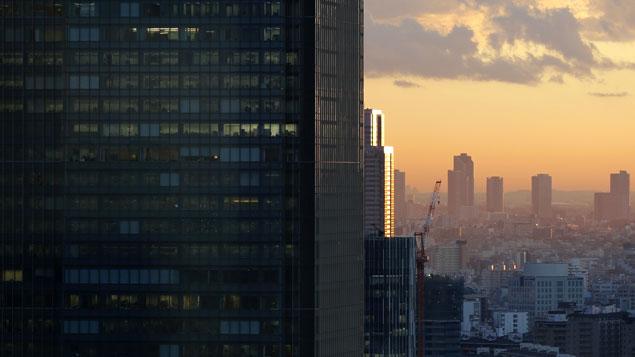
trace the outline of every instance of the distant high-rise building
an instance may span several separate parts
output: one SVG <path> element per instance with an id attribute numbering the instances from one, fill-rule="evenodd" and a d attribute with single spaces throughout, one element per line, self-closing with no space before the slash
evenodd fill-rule
<path id="1" fill-rule="evenodd" d="M 532 203 L 533 213 L 540 218 L 550 218 L 552 215 L 552 177 L 547 174 L 539 174 L 532 177 Z"/>
<path id="2" fill-rule="evenodd" d="M 398 230 L 403 230 L 406 225 L 407 219 L 407 210 L 406 187 L 406 173 L 399 170 L 395 170 L 394 175 L 394 183 L 395 191 L 394 189 L 395 211 L 395 224 Z M 397 234 L 405 234 L 410 232 L 404 232 L 402 231 Z"/>
<path id="3" fill-rule="evenodd" d="M 415 241 L 410 237 L 397 237 L 393 239 L 385 239 L 378 237 L 365 240 L 365 322 L 364 326 L 365 336 L 365 356 L 388 356 L 415 357 L 415 342 L 416 330 L 415 325 L 416 291 Z"/>
<path id="4" fill-rule="evenodd" d="M 615 219 L 627 219 L 630 214 L 630 174 L 626 171 L 619 171 L 621 172 L 610 174 L 610 192 L 613 196 L 615 208 Z"/>
<path id="5" fill-rule="evenodd" d="M 453 215 L 456 215 L 461 213 L 463 207 L 473 208 L 474 204 L 474 164 L 471 157 L 465 153 L 463 153 L 457 156 L 454 156 L 454 165 L 453 170 L 448 170 L 448 212 Z"/>
<path id="6" fill-rule="evenodd" d="M 364 144 L 364 231 L 365 235 L 376 235 L 390 237 L 395 236 L 395 199 L 394 192 L 395 188 L 394 149 L 389 146 L 384 146 L 385 128 L 385 121 L 383 112 L 376 109 L 365 109 L 364 114 L 365 133 Z"/>
<path id="7" fill-rule="evenodd" d="M 597 221 L 603 221 L 613 219 L 615 216 L 615 202 L 613 193 L 604 192 L 594 193 L 594 219 Z"/>
<path id="8" fill-rule="evenodd" d="M 594 219 L 597 221 L 607 221 L 619 219 L 625 219 L 629 218 L 630 212 L 630 175 L 625 171 L 621 171 L 618 173 L 614 173 L 610 175 L 610 192 L 600 192 L 595 194 L 594 199 Z"/>
<path id="9" fill-rule="evenodd" d="M 487 177 L 486 194 L 486 207 L 488 212 L 504 212 L 504 182 L 502 177 Z"/>

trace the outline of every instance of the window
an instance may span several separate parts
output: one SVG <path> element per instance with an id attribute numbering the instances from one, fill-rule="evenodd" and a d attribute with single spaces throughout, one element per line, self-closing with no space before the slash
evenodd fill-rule
<path id="1" fill-rule="evenodd" d="M 180 357 L 179 345 L 160 345 L 159 353 L 159 357 Z"/>
<path id="2" fill-rule="evenodd" d="M 149 17 L 160 17 L 161 13 L 161 4 L 157 2 L 152 2 L 154 3 L 147 3 L 143 4 L 143 12 L 144 16 Z"/>
<path id="3" fill-rule="evenodd" d="M 179 41 L 179 28 L 157 27 L 150 27 L 146 29 L 146 36 L 149 41 Z"/>
<path id="4" fill-rule="evenodd" d="M 139 234 L 139 221 L 120 221 L 119 224 L 119 233 L 122 234 Z"/>
<path id="5" fill-rule="evenodd" d="M 264 30 L 264 34 L 263 38 L 265 42 L 274 41 L 280 41 L 281 37 L 281 32 L 280 27 L 265 27 Z"/>
<path id="6" fill-rule="evenodd" d="M 198 40 L 199 28 L 195 27 L 188 27 L 183 29 L 182 33 L 184 38 L 182 39 L 185 41 L 196 41 Z"/>
<path id="7" fill-rule="evenodd" d="M 97 15 L 97 7 L 95 1 L 82 1 L 78 2 L 74 2 L 71 6 L 72 6 L 72 15 L 80 17 L 92 17 Z"/>
<path id="8" fill-rule="evenodd" d="M 159 124 L 149 124 L 145 123 L 147 124 L 140 124 L 140 136 L 145 137 L 158 137 L 159 135 Z"/>
<path id="9" fill-rule="evenodd" d="M 187 99 L 181 99 L 180 106 L 180 112 L 183 113 L 199 113 L 200 111 L 200 103 L 199 99 L 194 99 L 191 98 Z"/>
<path id="10" fill-rule="evenodd" d="M 69 30 L 69 41 L 74 42 L 94 42 L 99 41 L 99 28 L 95 27 L 70 27 Z"/>
<path id="11" fill-rule="evenodd" d="M 160 176 L 160 186 L 165 187 L 178 187 L 179 185 L 180 178 L 178 173 L 161 173 Z"/>
<path id="12" fill-rule="evenodd" d="M 2 271 L 2 281 L 7 282 L 22 282 L 23 280 L 23 271 L 21 270 L 6 270 Z"/>
<path id="13" fill-rule="evenodd" d="M 122 2 L 120 5 L 120 13 L 121 17 L 139 17 L 140 10 L 139 3 L 137 2 Z"/>
<path id="14" fill-rule="evenodd" d="M 71 320 L 69 321 L 63 321 L 63 334 L 99 334 L 99 322 L 95 320 Z"/>
<path id="15" fill-rule="evenodd" d="M 69 89 L 99 89 L 99 75 L 71 75 L 69 78 Z"/>

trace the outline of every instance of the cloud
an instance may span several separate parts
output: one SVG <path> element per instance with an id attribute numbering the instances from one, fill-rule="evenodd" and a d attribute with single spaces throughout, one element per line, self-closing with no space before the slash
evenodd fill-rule
<path id="1" fill-rule="evenodd" d="M 628 69 L 635 68 L 632 63 L 616 63 L 609 58 L 603 56 L 585 34 L 590 30 L 587 20 L 578 18 L 581 11 L 541 0 L 367 0 L 365 25 L 366 51 L 366 68 L 368 76 L 412 76 L 436 79 L 462 79 L 482 81 L 497 81 L 531 85 L 548 81 L 562 84 L 567 76 L 583 79 L 594 79 L 597 70 Z M 620 23 L 631 23 L 635 34 L 635 0 L 584 0 L 592 3 L 584 5 L 591 9 L 598 6 L 611 10 L 606 16 L 617 17 L 617 8 L 628 2 L 633 15 L 622 15 L 633 20 Z"/>
<path id="2" fill-rule="evenodd" d="M 595 48 L 592 44 L 584 40 L 580 33 L 580 25 L 570 10 L 566 8 L 541 10 L 513 5 L 508 5 L 504 15 L 494 17 L 492 22 L 498 29 L 490 38 L 496 39 L 489 42 L 499 49 L 502 43 L 508 43 L 512 44 L 518 41 L 524 41 L 545 46 L 549 50 L 556 52 L 566 59 L 577 61 L 581 63 L 590 64 L 595 62 L 594 52 Z"/>
<path id="3" fill-rule="evenodd" d="M 534 84 L 540 82 L 544 74 L 551 70 L 578 76 L 590 76 L 588 68 L 580 67 L 554 55 L 526 53 L 522 56 L 497 56 L 493 58 L 485 58 L 480 54 L 474 31 L 466 26 L 455 26 L 449 33 L 445 34 L 424 27 L 414 19 L 404 19 L 397 23 L 383 23 L 369 18 L 366 22 L 366 69 L 369 76 L 409 75 L 437 79 L 468 79 L 482 81 L 496 81 L 526 84 Z"/>
<path id="4" fill-rule="evenodd" d="M 631 0 L 589 0 L 591 10 L 598 15 L 589 17 L 583 20 L 586 36 L 594 40 L 617 41 L 629 41 L 635 39 L 635 1 Z"/>
<path id="5" fill-rule="evenodd" d="M 418 84 L 407 80 L 395 80 L 393 83 L 395 86 L 403 88 L 417 88 L 422 87 Z"/>
<path id="6" fill-rule="evenodd" d="M 589 95 L 592 96 L 602 98 L 618 98 L 625 97 L 631 95 L 627 92 L 590 92 Z"/>

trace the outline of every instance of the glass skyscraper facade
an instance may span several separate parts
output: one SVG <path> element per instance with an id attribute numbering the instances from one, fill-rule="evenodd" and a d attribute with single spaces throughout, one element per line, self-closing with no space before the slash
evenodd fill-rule
<path id="1" fill-rule="evenodd" d="M 413 357 L 417 354 L 415 341 L 416 335 L 415 321 L 416 313 L 416 287 L 415 240 L 411 237 L 392 237 L 388 239 L 382 236 L 366 237 L 365 246 L 365 277 L 366 281 L 365 292 L 365 345 L 364 356 L 369 357 L 383 356 L 404 357 Z"/>
<path id="2" fill-rule="evenodd" d="M 99 1 L 1 0 L 0 5 L 0 205 L 0 355 L 86 357 L 341 356 L 363 354 L 362 126 L 362 0 Z"/>

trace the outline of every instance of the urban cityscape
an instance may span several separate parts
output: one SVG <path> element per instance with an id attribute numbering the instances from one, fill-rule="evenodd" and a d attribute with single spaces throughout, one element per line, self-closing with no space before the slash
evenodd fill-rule
<path id="1" fill-rule="evenodd" d="M 504 135 L 496 144 L 475 133 L 470 140 L 456 139 L 483 130 L 478 123 L 447 124 L 452 130 L 440 131 L 434 113 L 439 105 L 461 117 L 466 109 L 506 117 L 511 111 L 457 102 L 452 107 L 436 103 L 425 94 L 443 83 L 445 95 L 481 85 L 504 91 L 576 90 L 582 81 L 592 88 L 616 81 L 605 71 L 634 71 L 633 62 L 617 62 L 607 43 L 635 43 L 635 6 L 614 0 L 549 1 L 417 0 L 0 0 L 0 357 L 470 357 L 635 357 L 635 215 L 631 190 L 633 127 L 614 127 L 608 137 L 599 134 L 614 123 L 579 120 L 599 135 L 577 138 L 586 145 L 570 145 L 573 129 L 554 126 L 560 148 L 545 155 L 539 145 L 556 146 L 545 136 Z M 580 104 L 583 111 L 618 113 L 629 92 L 600 92 L 585 87 L 583 94 L 603 104 Z M 601 171 L 602 183 L 590 185 L 577 174 L 579 156 L 594 177 Z M 606 147 L 622 149 L 630 160 L 617 160 Z M 423 96 L 404 109 L 402 103 L 415 92 Z M 442 150 L 433 148 L 441 141 L 457 142 Z M 491 95 L 474 92 L 473 96 L 489 102 Z M 537 149 L 524 154 L 525 139 Z M 630 11 L 628 20 L 618 16 L 619 10 Z M 539 101 L 528 93 L 527 107 Z M 573 159 L 552 164 L 562 154 Z M 547 105 L 535 110 L 566 110 Z"/>

